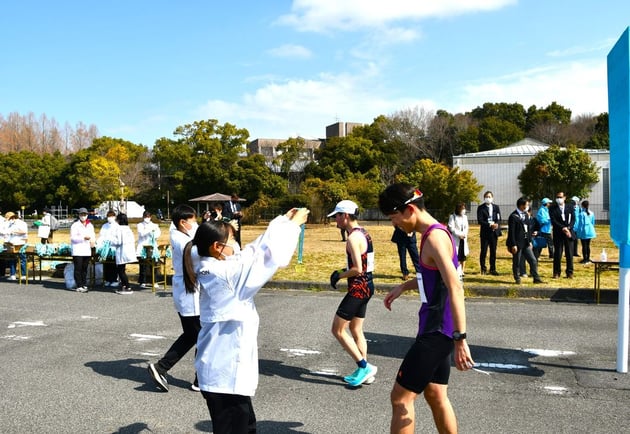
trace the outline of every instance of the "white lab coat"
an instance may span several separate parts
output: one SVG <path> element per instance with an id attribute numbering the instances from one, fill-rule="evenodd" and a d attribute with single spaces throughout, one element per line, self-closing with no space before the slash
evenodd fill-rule
<path id="1" fill-rule="evenodd" d="M 190 236 L 178 230 L 172 223 L 169 231 L 170 239 L 170 243 L 172 251 L 172 265 L 174 274 L 172 280 L 172 292 L 175 308 L 180 315 L 186 317 L 200 315 L 199 296 L 199 292 L 191 293 L 186 292 L 183 274 L 183 250 L 187 243 L 191 240 Z"/>
<path id="2" fill-rule="evenodd" d="M 241 253 L 229 257 L 224 261 L 209 257 L 200 257 L 197 274 L 197 278 L 200 286 L 201 330 L 198 336 L 196 366 L 200 389 L 208 392 L 254 396 L 258 382 L 258 357 L 257 338 L 259 319 L 254 303 L 254 296 L 279 268 L 288 265 L 295 250 L 300 230 L 299 226 L 292 222 L 285 216 L 280 216 L 271 221 L 265 233 L 243 249 Z"/>
<path id="3" fill-rule="evenodd" d="M 152 222 L 148 223 L 143 221 L 137 224 L 138 241 L 136 249 L 136 256 L 141 257 L 143 251 L 143 247 L 146 246 L 153 245 L 153 240 L 157 241 L 161 234 L 161 231 L 158 225 Z"/>
<path id="4" fill-rule="evenodd" d="M 84 223 L 77 219 L 71 226 L 70 233 L 72 256 L 91 256 L 91 248 L 95 242 L 95 232 L 93 224 L 88 220 Z M 86 236 L 91 238 L 85 240 Z"/>
<path id="5" fill-rule="evenodd" d="M 137 260 L 135 252 L 135 238 L 131 228 L 127 225 L 118 225 L 115 235 L 110 245 L 116 247 L 116 264 L 119 265 L 136 262 Z"/>
<path id="6" fill-rule="evenodd" d="M 28 237 L 28 225 L 22 220 L 18 218 L 6 221 L 5 225 L 6 236 L 5 241 L 10 243 L 16 246 L 22 246 L 27 243 Z"/>

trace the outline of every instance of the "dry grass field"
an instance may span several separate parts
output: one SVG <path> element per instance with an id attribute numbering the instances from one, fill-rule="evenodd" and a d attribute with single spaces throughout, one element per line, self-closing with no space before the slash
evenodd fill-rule
<path id="1" fill-rule="evenodd" d="M 307 224 L 305 232 L 302 263 L 298 264 L 296 253 L 291 265 L 275 274 L 274 280 L 296 280 L 318 282 L 327 282 L 332 271 L 345 266 L 345 243 L 341 242 L 340 231 L 332 224 Z M 486 287 L 514 287 L 511 271 L 511 257 L 505 246 L 505 235 L 499 239 L 497 266 L 500 276 L 480 275 L 479 270 L 479 231 L 477 225 L 472 225 L 469 235 L 469 242 L 471 253 L 465 265 L 465 288 Z M 393 229 L 389 222 L 361 222 L 373 237 L 375 252 L 375 281 L 377 289 L 379 283 L 398 283 L 402 281 L 395 244 L 390 241 Z M 579 263 L 581 258 L 576 258 L 574 279 L 552 279 L 552 261 L 544 249 L 539 264 L 539 272 L 547 287 L 593 289 L 593 264 L 584 265 Z M 618 252 L 610 238 L 608 226 L 597 225 L 597 238 L 592 241 L 592 259 L 598 259 L 602 248 L 606 248 L 609 260 L 618 260 Z M 248 226 L 244 225 L 242 235 L 243 243 L 250 242 L 265 230 L 265 225 Z M 601 288 L 618 288 L 618 273 L 602 273 L 601 278 Z M 55 233 L 55 242 L 69 242 L 69 229 L 63 229 Z M 162 234 L 158 243 L 168 244 L 168 223 L 161 224 Z M 30 229 L 29 242 L 33 244 L 37 242 L 35 229 Z M 135 268 L 130 265 L 128 273 L 132 282 L 135 282 Z M 523 278 L 523 287 L 534 287 L 531 278 Z M 100 223 L 96 224 L 97 235 Z M 131 227 L 135 230 L 135 223 L 131 223 Z M 414 271 L 408 260 L 410 270 Z"/>

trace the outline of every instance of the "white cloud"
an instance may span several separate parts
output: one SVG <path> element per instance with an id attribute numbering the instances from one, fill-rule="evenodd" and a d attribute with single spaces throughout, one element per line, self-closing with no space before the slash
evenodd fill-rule
<path id="1" fill-rule="evenodd" d="M 312 52 L 308 49 L 302 46 L 298 45 L 288 44 L 268 50 L 268 53 L 275 57 L 294 58 L 307 59 L 312 57 Z"/>
<path id="2" fill-rule="evenodd" d="M 572 110 L 572 115 L 589 114 L 597 114 L 608 111 L 607 103 L 607 80 L 605 59 L 598 59 L 589 61 L 560 63 L 524 71 L 507 76 L 494 78 L 463 86 L 463 97 L 453 101 L 453 106 L 447 109 L 459 112 L 468 111 L 486 102 L 518 102 L 526 108 L 533 104 L 539 107 L 545 107 L 554 101 Z"/>
<path id="3" fill-rule="evenodd" d="M 376 88 L 371 79 L 373 72 L 368 72 L 364 77 L 350 74 L 322 74 L 314 80 L 294 79 L 278 83 L 271 83 L 259 88 L 255 92 L 242 95 L 242 102 L 234 103 L 218 100 L 210 100 L 199 109 L 199 115 L 204 118 L 228 119 L 237 125 L 245 125 L 250 132 L 252 138 L 285 138 L 299 136 L 307 138 L 319 138 L 325 136 L 325 127 L 335 122 L 352 122 L 371 123 L 375 117 L 381 114 L 389 114 L 402 108 L 420 106 L 431 110 L 436 106 L 430 101 L 423 101 L 411 98 L 390 99 L 384 96 L 388 92 Z"/>
<path id="4" fill-rule="evenodd" d="M 408 0 L 390 0 L 386 2 L 379 0 L 294 0 L 291 9 L 291 13 L 279 17 L 277 23 L 293 27 L 301 31 L 325 32 L 329 30 L 339 30 L 350 31 L 364 28 L 385 26 L 397 21 L 418 20 L 434 17 L 441 17 L 459 15 L 479 11 L 486 11 L 499 9 L 516 3 L 516 0 Z"/>

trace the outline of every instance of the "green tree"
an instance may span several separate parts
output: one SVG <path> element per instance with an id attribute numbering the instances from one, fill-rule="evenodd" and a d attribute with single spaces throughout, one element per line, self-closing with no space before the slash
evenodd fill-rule
<path id="1" fill-rule="evenodd" d="M 574 146 L 563 149 L 557 146 L 552 146 L 547 149 L 535 155 L 526 165 L 518 176 L 520 190 L 523 195 L 532 198 L 553 197 L 557 191 L 564 191 L 567 196 L 587 197 L 591 190 L 592 185 L 599 181 L 597 165 L 591 159 L 587 153 Z"/>
<path id="2" fill-rule="evenodd" d="M 592 135 L 586 144 L 586 148 L 593 149 L 610 149 L 609 126 L 609 117 L 608 113 L 603 113 L 597 116 L 595 125 L 594 130 Z"/>
<path id="3" fill-rule="evenodd" d="M 435 163 L 427 159 L 422 159 L 415 162 L 409 172 L 398 176 L 397 181 L 404 182 L 414 185 L 423 192 L 426 206 L 439 221 L 446 221 L 458 202 L 470 202 L 476 199 L 482 188 L 473 176 L 472 172 L 449 167 L 441 163 Z"/>

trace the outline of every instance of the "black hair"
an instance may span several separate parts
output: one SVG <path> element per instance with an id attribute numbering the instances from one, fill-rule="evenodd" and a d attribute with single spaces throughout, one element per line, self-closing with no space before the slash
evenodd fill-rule
<path id="1" fill-rule="evenodd" d="M 402 212 L 407 204 L 414 204 L 419 209 L 425 209 L 423 196 L 421 195 L 414 199 L 417 189 L 410 184 L 402 183 L 396 183 L 388 186 L 379 196 L 379 210 L 385 215 L 390 215 L 396 212 Z"/>
<path id="2" fill-rule="evenodd" d="M 106 214 L 106 216 L 116 216 L 116 212 L 112 209 L 109 209 Z"/>
<path id="3" fill-rule="evenodd" d="M 146 210 L 143 213 L 142 218 L 151 217 L 152 215 L 152 213 L 150 211 Z"/>
<path id="4" fill-rule="evenodd" d="M 197 280 L 193 266 L 193 262 L 191 252 L 193 246 L 197 246 L 197 254 L 201 257 L 206 257 L 210 256 L 210 248 L 215 242 L 226 243 L 233 230 L 232 226 L 228 222 L 221 221 L 210 221 L 204 222 L 197 228 L 193 240 L 189 241 L 184 248 L 183 255 L 183 272 L 185 285 L 187 294 L 196 292 Z"/>
<path id="5" fill-rule="evenodd" d="M 525 197 L 522 197 L 518 198 L 516 203 L 517 207 L 519 207 L 526 204 L 529 200 Z"/>
<path id="6" fill-rule="evenodd" d="M 464 202 L 460 202 L 456 204 L 454 212 L 457 216 L 458 215 L 460 214 L 462 210 L 466 209 L 466 205 Z"/>
<path id="7" fill-rule="evenodd" d="M 179 222 L 182 220 L 187 220 L 193 217 L 196 217 L 196 213 L 194 209 L 190 206 L 185 204 L 181 204 L 176 206 L 173 210 L 171 214 L 173 224 L 179 229 Z"/>
<path id="8" fill-rule="evenodd" d="M 119 225 L 124 226 L 128 226 L 128 218 L 126 214 L 124 213 L 119 213 L 116 217 L 116 221 Z"/>
<path id="9" fill-rule="evenodd" d="M 590 216 L 591 211 L 590 213 L 589 206 L 590 204 L 588 200 L 583 200 L 581 204 L 584 209 L 586 210 L 588 216 L 589 214 Z"/>

